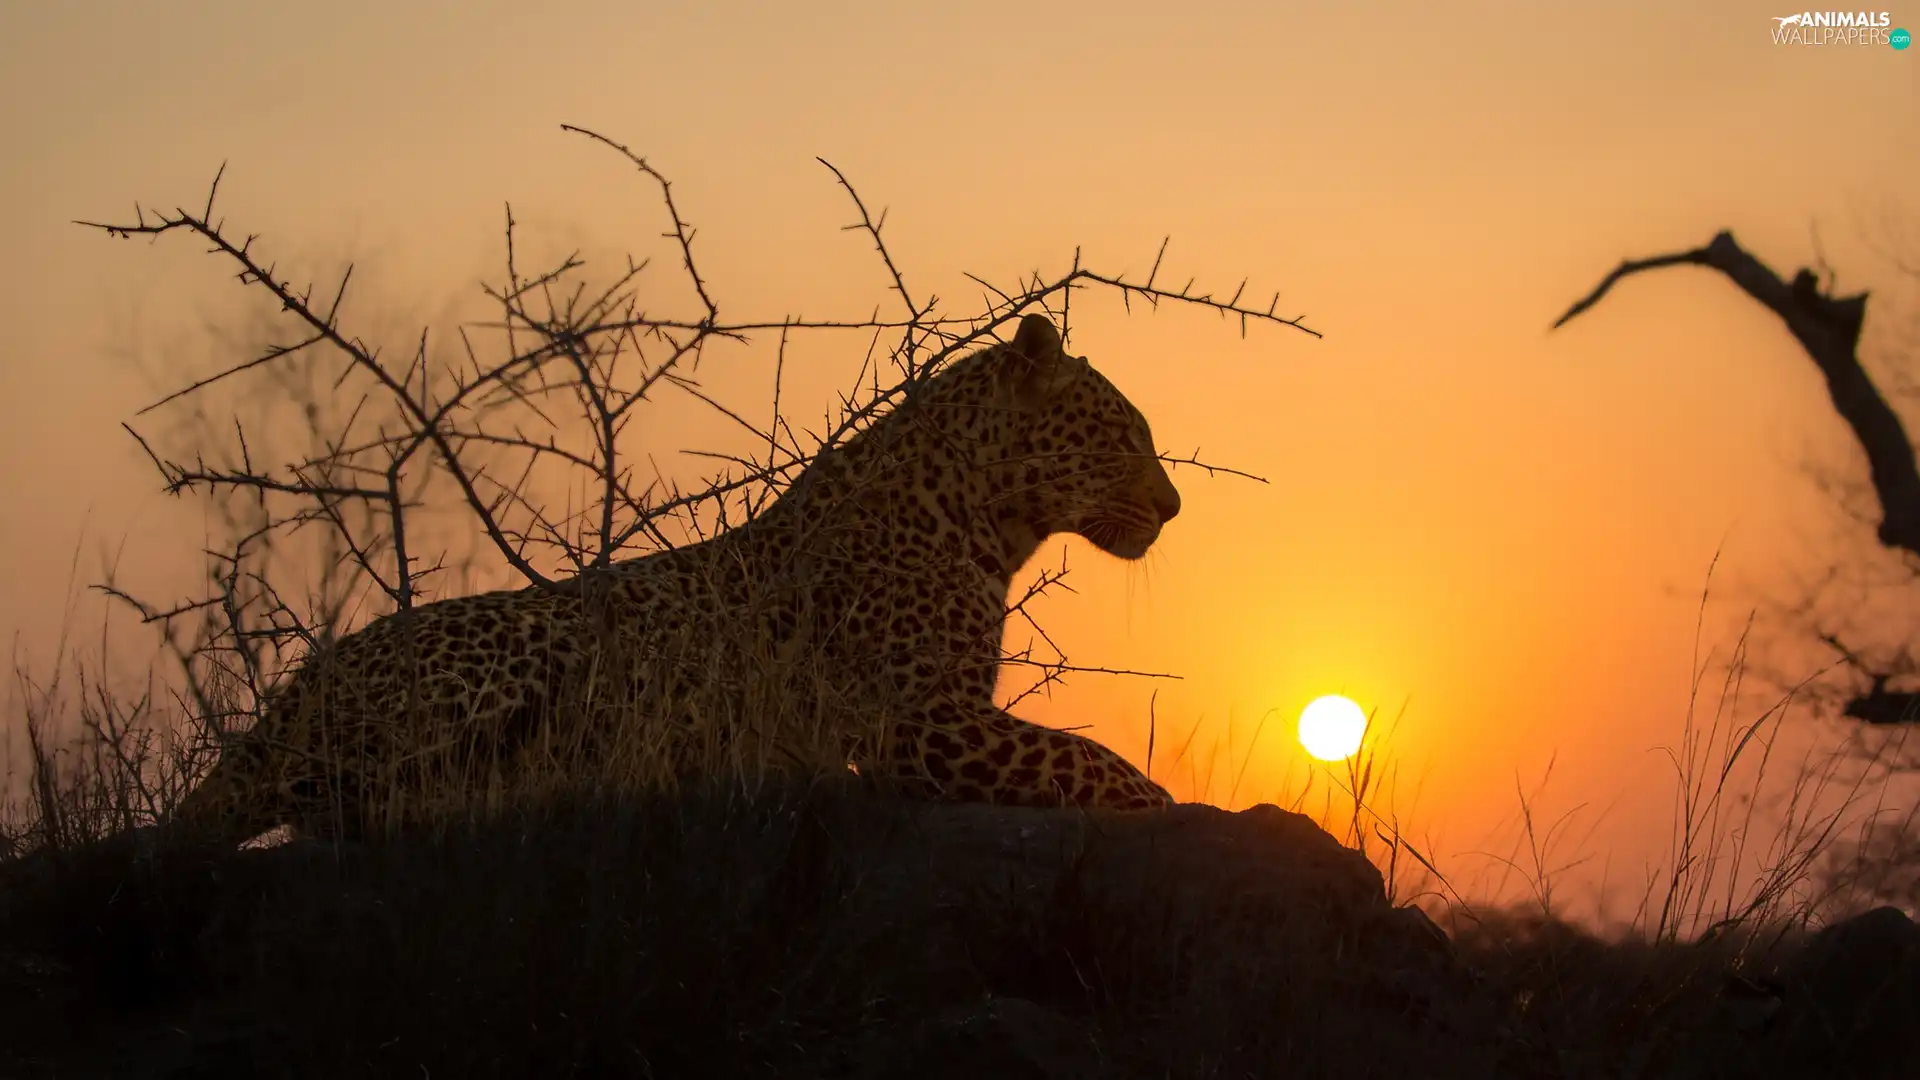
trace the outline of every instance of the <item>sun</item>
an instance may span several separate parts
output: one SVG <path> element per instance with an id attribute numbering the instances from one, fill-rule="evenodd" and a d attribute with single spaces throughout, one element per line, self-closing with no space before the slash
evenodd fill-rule
<path id="1" fill-rule="evenodd" d="M 1350 699 L 1338 694 L 1316 698 L 1303 709 L 1298 726 L 1299 741 L 1312 756 L 1323 761 L 1339 761 L 1351 757 L 1360 747 L 1368 719 L 1359 705 Z"/>

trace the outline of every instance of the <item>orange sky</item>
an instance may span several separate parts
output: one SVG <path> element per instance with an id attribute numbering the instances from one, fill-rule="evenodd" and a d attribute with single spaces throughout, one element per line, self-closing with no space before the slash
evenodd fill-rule
<path id="1" fill-rule="evenodd" d="M 891 211 L 889 237 L 913 284 L 970 310 L 969 271 L 997 282 L 1065 268 L 1077 244 L 1097 267 L 1143 270 L 1170 232 L 1169 274 L 1230 288 L 1243 274 L 1327 337 L 1256 328 L 1247 339 L 1197 311 L 1125 317 L 1110 300 L 1085 303 L 1073 338 L 1148 414 L 1164 446 L 1263 475 L 1268 485 L 1177 470 L 1186 509 L 1144 567 L 1071 545 L 1077 592 L 1046 609 L 1076 661 L 1183 674 L 1158 690 L 1162 745 L 1197 722 L 1205 745 L 1277 708 L 1236 800 L 1267 798 L 1304 767 L 1290 720 L 1310 697 L 1340 690 L 1391 713 L 1408 703 L 1397 746 L 1423 822 L 1450 852 L 1477 848 L 1557 752 L 1546 812 L 1612 807 L 1590 843 L 1622 873 L 1658 857 L 1670 788 L 1654 747 L 1678 737 L 1700 589 L 1716 549 L 1724 547 L 1708 644 L 1792 576 L 1815 568 L 1834 526 L 1801 461 L 1856 462 L 1811 366 L 1776 322 L 1705 270 L 1638 278 L 1563 332 L 1545 327 L 1622 256 L 1698 245 L 1723 226 L 1783 272 L 1810 259 L 1813 224 L 1845 287 L 1883 287 L 1870 334 L 1889 335 L 1912 309 L 1872 246 L 1913 209 L 1896 177 L 1920 175 L 1920 57 L 1883 48 L 1781 48 L 1770 43 L 1773 9 L 1748 3 L 1216 5 L 487 3 L 200 4 L 191 19 L 162 5 L 100 2 L 0 9 L 0 276 L 8 348 L 0 373 L 0 629 L 46 660 L 78 544 L 83 581 L 124 537 L 133 580 L 161 591 L 193 585 L 197 514 L 165 500 L 118 424 L 155 395 L 136 367 L 213 368 L 202 325 L 233 310 L 229 272 L 187 243 L 115 243 L 67 222 L 126 214 L 134 201 L 196 204 L 223 160 L 227 215 L 292 266 L 364 260 L 363 312 L 402 327 L 435 320 L 499 273 L 501 204 L 510 200 L 536 247 L 660 253 L 654 195 L 616 157 L 558 129 L 575 122 L 631 144 L 671 175 L 727 317 L 860 316 L 889 298 L 820 154 Z M 1143 754 L 1150 683 L 1087 677 L 1028 712 Z M 794 414 L 819 416 L 859 345 L 821 340 Z M 729 401 L 765 401 L 765 364 L 742 359 L 738 374 L 707 373 Z M 669 421 L 654 438 L 708 446 Z"/>

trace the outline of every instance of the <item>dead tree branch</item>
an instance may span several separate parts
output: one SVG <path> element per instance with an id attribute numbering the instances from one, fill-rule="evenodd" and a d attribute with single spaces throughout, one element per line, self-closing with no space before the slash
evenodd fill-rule
<path id="1" fill-rule="evenodd" d="M 1594 306 L 1619 280 L 1642 271 L 1677 265 L 1696 265 L 1718 270 L 1749 296 L 1780 317 L 1823 375 L 1833 406 L 1854 435 L 1868 459 L 1871 484 L 1882 512 L 1876 535 L 1881 546 L 1920 556 L 1920 475 L 1913 446 L 1901 420 L 1861 364 L 1857 354 L 1869 294 L 1835 296 L 1821 285 L 1819 275 L 1811 268 L 1800 268 L 1789 283 L 1740 245 L 1729 231 L 1720 231 L 1704 248 L 1623 262 L 1553 324 L 1555 330 Z M 1887 682 L 1899 672 L 1871 670 L 1832 633 L 1821 633 L 1819 638 L 1835 650 L 1849 666 L 1870 679 L 1870 690 L 1846 702 L 1842 714 L 1875 725 L 1910 723 L 1920 716 L 1920 694 L 1887 690 Z"/>
<path id="2" fill-rule="evenodd" d="M 1882 545 L 1920 555 L 1920 473 L 1906 429 L 1856 357 L 1868 295 L 1834 296 L 1822 291 L 1813 269 L 1801 268 L 1790 284 L 1736 242 L 1731 232 L 1721 231 L 1703 248 L 1622 263 L 1554 323 L 1555 330 L 1593 306 L 1620 280 L 1637 272 L 1675 265 L 1699 265 L 1720 271 L 1745 293 L 1781 318 L 1824 377 L 1832 402 L 1864 450 L 1882 514 L 1877 536 Z"/>

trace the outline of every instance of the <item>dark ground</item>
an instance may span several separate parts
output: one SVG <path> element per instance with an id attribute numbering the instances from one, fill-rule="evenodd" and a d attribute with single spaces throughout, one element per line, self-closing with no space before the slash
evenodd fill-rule
<path id="1" fill-rule="evenodd" d="M 745 798 L 716 791 L 638 803 L 587 800 L 365 845 L 292 844 L 268 851 L 220 852 L 128 840 L 0 870 L 0 1076 L 27 1078 L 288 1076 L 501 1077 L 1439 1077 L 1915 1076 L 1920 933 L 1898 913 L 1880 912 L 1745 964 L 1751 982 L 1732 981 L 1733 938 L 1704 946 L 1607 943 L 1541 920 L 1485 919 L 1448 939 L 1421 916 L 1386 903 L 1378 871 L 1305 818 L 1268 806 L 1233 814 L 1200 805 L 1129 817 L 907 803 L 840 777 Z"/>

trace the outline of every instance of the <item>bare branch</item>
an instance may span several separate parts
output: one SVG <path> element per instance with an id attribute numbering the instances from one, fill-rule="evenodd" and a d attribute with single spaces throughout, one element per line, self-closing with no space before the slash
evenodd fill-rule
<path id="1" fill-rule="evenodd" d="M 1730 232 L 1721 231 L 1702 249 L 1624 262 L 1555 322 L 1555 329 L 1592 307 L 1617 281 L 1640 271 L 1675 265 L 1701 265 L 1720 271 L 1751 297 L 1780 317 L 1823 375 L 1833 404 L 1864 450 L 1883 516 L 1877 533 L 1881 544 L 1920 555 L 1920 471 L 1905 427 L 1859 362 L 1856 352 L 1864 320 L 1868 295 L 1834 296 L 1821 292 L 1815 271 L 1802 268 L 1790 284 L 1739 245 Z"/>

